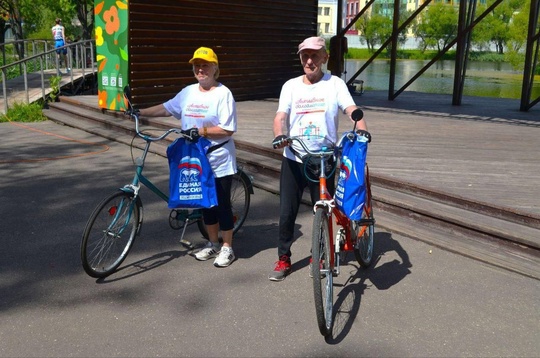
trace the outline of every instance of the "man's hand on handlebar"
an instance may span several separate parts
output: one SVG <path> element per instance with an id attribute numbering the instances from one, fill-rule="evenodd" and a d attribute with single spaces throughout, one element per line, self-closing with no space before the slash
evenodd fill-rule
<path id="1" fill-rule="evenodd" d="M 371 141 L 371 135 L 368 131 L 360 129 L 359 129 L 357 130 L 356 131 L 357 136 L 358 135 L 366 138 L 368 143 L 372 142 Z"/>
<path id="2" fill-rule="evenodd" d="M 272 140 L 272 145 L 274 149 L 282 148 L 288 145 L 287 136 L 283 135 L 278 135 L 280 136 L 275 137 L 273 141 Z"/>

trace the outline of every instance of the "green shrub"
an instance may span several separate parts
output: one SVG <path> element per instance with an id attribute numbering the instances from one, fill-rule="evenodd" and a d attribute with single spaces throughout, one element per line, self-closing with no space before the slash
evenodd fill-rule
<path id="1" fill-rule="evenodd" d="M 11 121 L 16 122 L 35 122 L 44 121 L 48 119 L 43 113 L 42 108 L 42 104 L 38 102 L 35 102 L 31 104 L 19 103 L 14 103 L 11 108 L 9 108 L 7 113 L 0 116 L 0 122 L 7 122 Z"/>
<path id="2" fill-rule="evenodd" d="M 49 95 L 49 98 L 50 102 L 55 102 L 60 92 L 60 84 L 62 77 L 60 76 L 53 76 L 49 78 L 50 88 L 51 86 L 51 91 Z"/>
<path id="3" fill-rule="evenodd" d="M 479 51 L 481 52 L 470 52 L 469 55 L 469 60 L 475 61 L 490 62 L 503 62 L 505 61 L 505 57 L 503 54 L 499 54 L 495 52 L 483 52 Z"/>
<path id="4" fill-rule="evenodd" d="M 412 50 L 408 49 L 407 50 L 399 49 L 397 52 L 397 58 L 400 59 L 423 60 L 430 60 L 437 55 L 437 51 L 431 50 L 427 50 L 423 52 L 421 50 L 413 49 Z M 367 59 L 371 57 L 374 52 L 370 52 L 367 48 L 350 48 L 345 55 L 345 59 Z M 452 50 L 447 52 L 442 56 L 441 60 L 454 60 L 456 54 L 454 50 Z M 377 59 L 390 59 L 390 54 L 387 50 L 383 50 L 377 57 Z"/>

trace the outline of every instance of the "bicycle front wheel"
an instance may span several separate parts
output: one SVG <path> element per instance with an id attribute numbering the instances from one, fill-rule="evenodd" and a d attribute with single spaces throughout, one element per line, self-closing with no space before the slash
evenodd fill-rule
<path id="1" fill-rule="evenodd" d="M 311 274 L 313 279 L 314 297 L 316 315 L 319 328 L 322 335 L 326 337 L 330 335 L 333 327 L 333 271 L 332 264 L 333 260 L 329 232 L 327 212 L 324 208 L 317 208 L 314 218 L 312 241 L 312 251 Z"/>
<path id="2" fill-rule="evenodd" d="M 371 190 L 368 176 L 366 176 L 367 180 L 366 201 L 362 213 L 362 218 L 359 220 L 351 221 L 351 234 L 355 241 L 353 250 L 357 261 L 364 269 L 370 266 L 372 262 L 374 245 L 374 222 Z M 365 174 L 368 175 L 367 169 Z"/>
<path id="3" fill-rule="evenodd" d="M 85 271 L 89 276 L 99 278 L 108 276 L 118 268 L 126 257 L 132 246 L 140 225 L 141 206 L 140 199 L 134 197 L 134 193 L 119 191 L 106 198 L 96 208 L 90 217 L 85 227 L 81 244 L 81 255 L 82 265 Z"/>
<path id="4" fill-rule="evenodd" d="M 233 229 L 233 234 L 235 234 L 242 226 L 246 219 L 250 205 L 250 195 L 248 179 L 239 171 L 233 175 L 231 186 L 231 191 L 230 198 L 233 215 L 234 224 Z M 199 230 L 204 237 L 208 240 L 208 234 L 205 225 L 201 217 L 197 222 Z"/>

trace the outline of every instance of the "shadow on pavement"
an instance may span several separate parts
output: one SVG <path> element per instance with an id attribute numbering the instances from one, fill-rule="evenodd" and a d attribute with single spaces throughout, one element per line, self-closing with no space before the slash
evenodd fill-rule
<path id="1" fill-rule="evenodd" d="M 147 258 L 137 261 L 126 266 L 121 267 L 108 277 L 96 279 L 96 283 L 103 284 L 110 283 L 132 277 L 136 275 L 142 274 L 168 263 L 173 260 L 186 255 L 188 251 L 170 251 L 159 253 Z"/>
<path id="2" fill-rule="evenodd" d="M 342 268 L 351 267 L 351 275 L 339 291 L 334 302 L 334 323 L 332 334 L 324 340 L 329 344 L 338 344 L 346 337 L 351 330 L 353 324 L 360 310 L 361 302 L 362 297 L 366 289 L 370 289 L 373 286 L 379 290 L 387 290 L 398 283 L 411 273 L 410 269 L 412 264 L 407 253 L 399 243 L 398 241 L 393 239 L 391 234 L 386 232 L 379 232 L 374 235 L 374 255 L 372 266 L 367 269 L 362 269 L 355 261 L 345 262 L 346 266 Z M 393 251 L 399 256 L 400 260 L 396 259 L 378 266 L 381 259 L 384 255 Z M 334 290 L 339 289 L 338 285 L 334 284 Z M 349 254 L 348 256 L 349 260 L 353 256 Z M 365 283 L 369 280 L 371 285 Z"/>

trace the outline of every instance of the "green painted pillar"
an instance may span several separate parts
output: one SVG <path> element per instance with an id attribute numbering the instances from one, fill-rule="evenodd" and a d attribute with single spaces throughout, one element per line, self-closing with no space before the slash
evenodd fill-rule
<path id="1" fill-rule="evenodd" d="M 129 84 L 128 53 L 128 0 L 95 0 L 95 29 L 96 47 L 98 70 L 98 103 L 99 107 L 111 110 L 124 110 L 125 106 L 123 98 L 123 88 Z"/>

